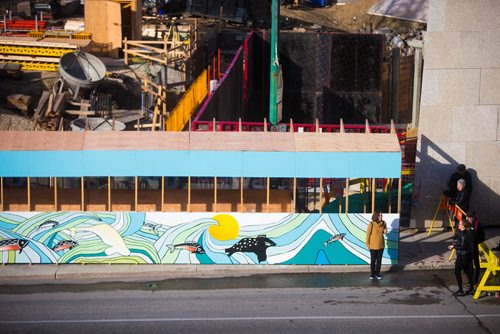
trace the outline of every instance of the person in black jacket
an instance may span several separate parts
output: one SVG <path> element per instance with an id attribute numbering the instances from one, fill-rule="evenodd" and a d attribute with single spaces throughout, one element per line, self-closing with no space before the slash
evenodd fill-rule
<path id="1" fill-rule="evenodd" d="M 448 249 L 456 249 L 455 274 L 458 286 L 458 290 L 452 294 L 455 296 L 463 296 L 474 292 L 472 272 L 472 256 L 473 242 L 471 233 L 468 229 L 469 225 L 466 219 L 464 219 L 459 222 L 458 226 L 459 232 L 454 244 L 450 245 Z M 469 288 L 465 293 L 462 284 L 462 278 L 461 273 L 463 269 L 468 278 Z"/>
<path id="2" fill-rule="evenodd" d="M 467 220 L 470 225 L 470 229 L 473 239 L 473 244 L 474 244 L 472 252 L 472 257 L 474 268 L 473 280 L 475 285 L 479 284 L 479 279 L 481 268 L 480 269 L 479 250 L 479 244 L 485 241 L 485 232 L 483 227 L 476 215 L 475 211 L 469 210 L 467 213 Z"/>
<path id="3" fill-rule="evenodd" d="M 465 180 L 466 185 L 466 189 L 470 195 L 472 193 L 473 185 L 472 181 L 472 177 L 469 171 L 467 171 L 465 164 L 459 164 L 456 170 L 450 177 L 448 183 L 448 188 L 443 191 L 444 194 L 452 200 L 456 198 L 458 191 L 456 187 L 457 181 L 461 179 Z"/>

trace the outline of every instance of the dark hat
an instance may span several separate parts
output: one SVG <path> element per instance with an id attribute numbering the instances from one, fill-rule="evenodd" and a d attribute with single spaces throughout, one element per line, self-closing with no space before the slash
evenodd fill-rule
<path id="1" fill-rule="evenodd" d="M 471 209 L 471 211 L 470 209 L 467 213 L 467 217 L 469 217 L 474 218 L 476 215 L 475 211 Z"/>
<path id="2" fill-rule="evenodd" d="M 457 170 L 462 172 L 466 170 L 466 166 L 464 164 L 460 164 L 457 166 Z"/>

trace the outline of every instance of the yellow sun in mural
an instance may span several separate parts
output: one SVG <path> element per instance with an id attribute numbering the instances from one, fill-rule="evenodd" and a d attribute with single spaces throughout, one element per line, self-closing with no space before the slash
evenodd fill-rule
<path id="1" fill-rule="evenodd" d="M 237 221 L 233 216 L 226 214 L 218 214 L 212 218 L 219 224 L 210 226 L 208 230 L 211 236 L 216 239 L 221 241 L 225 240 L 229 240 L 237 238 L 239 231 L 239 225 Z"/>

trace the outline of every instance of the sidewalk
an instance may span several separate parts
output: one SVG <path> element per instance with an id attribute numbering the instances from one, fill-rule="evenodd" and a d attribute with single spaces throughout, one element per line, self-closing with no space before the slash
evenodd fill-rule
<path id="1" fill-rule="evenodd" d="M 335 265 L 323 266 L 301 265 L 87 265 L 38 265 L 6 265 L 0 266 L 0 284 L 32 284 L 42 282 L 81 282 L 85 283 L 111 281 L 142 281 L 172 278 L 195 277 L 215 277 L 244 276 L 260 274 L 309 273 L 334 273 L 357 272 L 369 272 L 369 265 Z M 394 265 L 384 265 L 382 271 L 453 269 L 455 259 L 449 260 L 450 251 L 446 248 L 451 242 L 452 232 L 433 232 L 429 237 L 426 232 L 410 230 L 403 230 L 400 234 L 400 256 L 399 263 Z M 500 238 L 500 228 L 491 228 L 486 231 L 487 239 L 493 240 L 497 245 Z"/>

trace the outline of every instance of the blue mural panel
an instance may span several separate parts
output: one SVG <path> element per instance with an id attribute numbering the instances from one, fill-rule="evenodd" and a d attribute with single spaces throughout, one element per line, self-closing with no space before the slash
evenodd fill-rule
<path id="1" fill-rule="evenodd" d="M 367 214 L 289 214 L 233 213 L 94 212 L 1 212 L 0 217 L 0 254 L 3 263 L 123 263 L 160 264 L 287 264 L 324 265 L 353 264 L 369 264 L 371 254 L 365 245 L 365 234 L 371 216 Z M 388 229 L 382 264 L 397 264 L 399 244 L 399 216 L 395 214 L 384 214 Z"/>

